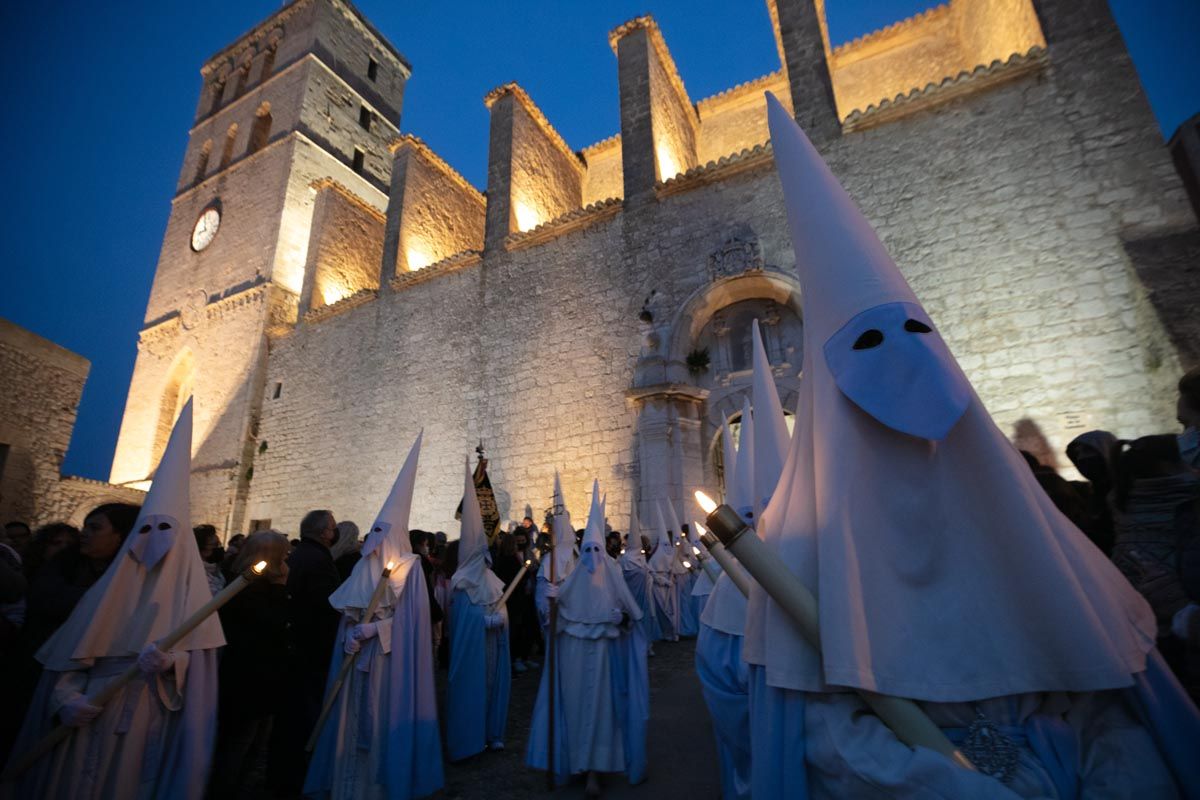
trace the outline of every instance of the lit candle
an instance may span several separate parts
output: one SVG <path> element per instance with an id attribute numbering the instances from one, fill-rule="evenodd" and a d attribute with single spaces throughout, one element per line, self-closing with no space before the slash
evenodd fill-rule
<path id="1" fill-rule="evenodd" d="M 335 680 L 326 696 L 319 718 L 306 744 L 306 752 L 312 752 L 331 711 L 338 694 L 358 654 L 346 653 Z M 390 576 L 395 566 L 395 562 L 389 561 L 384 568 L 366 609 L 360 619 L 360 623 L 366 623 L 370 621 L 382 600 L 388 586 Z M 351 636 L 352 626 L 347 626 L 345 636 Z"/>
<path id="2" fill-rule="evenodd" d="M 504 606 L 511 595 L 520 583 L 532 563 L 532 559 L 527 559 L 519 571 L 510 583 L 505 589 L 500 598 L 492 607 L 492 613 L 494 613 Z"/>
<path id="3" fill-rule="evenodd" d="M 810 645 L 819 652 L 821 648 L 819 618 L 817 601 L 809 589 L 791 573 L 732 507 L 725 504 L 719 506 L 702 491 L 695 491 L 696 500 L 707 515 L 706 523 L 720 541 L 793 621 Z M 860 689 L 859 693 L 867 704 L 893 731 L 900 740 L 913 747 L 920 745 L 939 752 L 964 768 L 975 769 L 970 762 L 912 700 L 883 695 Z"/>
<path id="4" fill-rule="evenodd" d="M 268 565 L 266 561 L 260 561 L 238 576 L 207 603 L 183 621 L 177 628 L 155 643 L 158 650 L 167 651 L 171 649 L 209 617 L 265 572 Z M 59 725 L 39 741 L 21 758 L 11 762 L 2 779 L 6 781 L 14 779 L 26 770 L 41 757 L 70 736 L 77 729 L 66 725 Z M 140 674 L 140 667 L 135 662 L 115 680 L 108 684 L 94 695 L 84 699 L 92 706 L 104 707 L 132 680 Z"/>

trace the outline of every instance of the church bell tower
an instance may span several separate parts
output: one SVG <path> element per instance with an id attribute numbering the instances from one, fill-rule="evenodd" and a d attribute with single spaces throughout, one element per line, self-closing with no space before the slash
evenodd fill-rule
<path id="1" fill-rule="evenodd" d="M 381 212 L 385 210 L 392 162 L 388 147 L 398 134 L 404 87 L 412 69 L 403 56 L 347 0 L 294 0 L 209 60 L 201 69 L 203 84 L 169 218 L 138 345 L 138 353 L 111 473 L 111 483 L 141 487 L 148 485 L 175 419 L 189 396 L 196 398 L 192 466 L 192 522 L 212 524 L 227 534 L 248 529 L 243 509 L 253 473 L 258 416 L 272 389 L 263 385 L 272 337 L 286 333 L 295 322 L 304 275 L 317 180 L 332 179 Z"/>

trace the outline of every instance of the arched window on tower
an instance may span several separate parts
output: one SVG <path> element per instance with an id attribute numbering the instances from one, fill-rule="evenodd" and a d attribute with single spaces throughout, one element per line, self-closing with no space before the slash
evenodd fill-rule
<path id="1" fill-rule="evenodd" d="M 205 141 L 200 151 L 197 163 L 196 171 L 194 177 L 194 183 L 198 183 L 203 180 L 207 172 L 209 160 L 212 148 L 212 140 L 210 139 Z"/>
<path id="2" fill-rule="evenodd" d="M 209 110 L 209 114 L 215 114 L 220 108 L 222 101 L 225 85 L 224 80 L 218 80 L 213 82 L 211 89 L 211 105 Z"/>
<path id="3" fill-rule="evenodd" d="M 238 127 L 236 123 L 232 123 L 228 128 L 221 158 L 220 167 L 223 169 L 231 163 L 233 155 L 234 144 L 236 139 Z"/>
<path id="4" fill-rule="evenodd" d="M 264 101 L 257 110 L 254 124 L 251 131 L 248 152 L 253 153 L 265 147 L 269 139 L 272 122 L 269 102 Z"/>
<path id="5" fill-rule="evenodd" d="M 251 65 L 251 56 L 248 55 L 238 69 L 238 73 L 235 94 L 235 98 L 241 97 L 244 93 L 247 86 Z"/>
<path id="6" fill-rule="evenodd" d="M 272 73 L 277 51 L 277 45 L 273 44 L 268 46 L 264 54 L 262 64 L 259 81 L 265 81 Z"/>
<path id="7" fill-rule="evenodd" d="M 193 353 L 185 348 L 177 357 L 169 373 L 161 398 L 157 425 L 155 431 L 151 462 L 152 468 L 156 469 L 164 451 L 172 429 L 188 399 L 192 396 L 195 370 Z"/>

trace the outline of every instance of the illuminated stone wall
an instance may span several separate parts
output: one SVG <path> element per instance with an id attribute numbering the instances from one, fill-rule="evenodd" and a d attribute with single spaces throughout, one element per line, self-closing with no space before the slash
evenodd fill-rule
<path id="1" fill-rule="evenodd" d="M 387 226 L 384 244 L 384 275 L 387 280 L 395 274 L 421 269 L 456 254 L 471 250 L 481 250 L 483 246 L 485 218 L 485 202 L 483 196 L 418 139 L 407 135 L 397 140 L 393 147 L 395 155 L 387 213 Z"/>
<path id="2" fill-rule="evenodd" d="M 623 194 L 622 154 L 619 134 L 582 150 L 586 168 L 583 187 L 583 205 L 589 205 L 611 198 L 621 198 Z"/>
<path id="3" fill-rule="evenodd" d="M 301 295 L 299 312 L 301 316 L 312 308 L 332 304 L 364 290 L 379 289 L 385 217 L 381 210 L 365 202 L 345 187 L 329 178 L 316 182 L 317 198 L 314 210 L 304 289 Z"/>
<path id="4" fill-rule="evenodd" d="M 381 252 L 381 287 L 318 309 L 293 326 L 295 296 L 273 288 L 255 314 L 168 335 L 173 317 L 161 324 L 166 345 L 143 344 L 134 386 L 149 380 L 153 404 L 184 340 L 196 349 L 200 404 L 207 353 L 255 366 L 242 384 L 225 386 L 231 428 L 210 427 L 216 447 L 201 468 L 237 491 L 227 518 L 210 520 L 233 530 L 257 519 L 293 533 L 307 509 L 329 506 L 338 517 L 370 523 L 415 433 L 426 430 L 411 525 L 454 533 L 463 457 L 484 441 L 503 518 L 547 507 L 555 468 L 562 471 L 568 505 L 581 524 L 592 479 L 600 478 L 614 527 L 624 528 L 631 503 L 669 496 L 691 517 L 690 488 L 718 486 L 713 449 L 721 412 L 736 411 L 748 389 L 746 375 L 714 360 L 711 374 L 690 374 L 685 360 L 693 349 L 721 341 L 721 312 L 733 305 L 783 319 L 772 357 L 782 395 L 795 391 L 798 283 L 760 100 L 765 87 L 806 105 L 795 113 L 820 125 L 818 145 L 909 278 L 999 425 L 1017 441 L 1059 459 L 1068 440 L 1087 427 L 1128 437 L 1173 429 L 1173 385 L 1189 352 L 1185 327 L 1164 329 L 1158 285 L 1200 236 L 1118 32 L 1102 0 L 1036 0 L 1039 16 L 1018 0 L 963 0 L 847 47 L 861 76 L 906 52 L 921 70 L 972 70 L 974 60 L 1042 36 L 1046 49 L 874 108 L 847 109 L 890 86 L 862 79 L 858 98 L 795 90 L 800 75 L 838 77 L 838 55 L 827 65 L 817 17 L 788 1 L 771 6 L 790 27 L 779 36 L 788 69 L 690 105 L 655 27 L 643 18 L 616 29 L 622 127 L 619 136 L 573 154 L 517 86 L 493 94 L 487 209 L 449 166 L 409 138 L 394 143 L 396 168 L 382 233 L 377 216 L 352 246 L 356 255 Z M 293 166 L 304 161 L 304 190 L 288 182 L 287 203 L 312 208 L 312 182 L 326 173 L 376 210 L 384 208 L 369 179 L 345 180 L 346 164 L 311 142 L 294 145 Z M 322 255 L 320 225 L 302 245 L 312 282 L 337 261 Z M 533 196 L 537 227 L 519 222 L 516 200 Z M 427 261 L 406 256 L 420 235 L 435 242 Z M 687 171 L 663 175 L 662 143 Z M 1006 23 L 973 40 L 972 32 L 997 15 Z M 1175 298 L 1178 309 L 1195 308 L 1198 298 Z M 1190 289 L 1171 279 L 1170 293 Z"/>
<path id="5" fill-rule="evenodd" d="M 111 473 L 112 482 L 143 488 L 156 467 L 158 432 L 171 424 L 180 386 L 194 390 L 196 418 L 192 486 L 194 516 L 222 528 L 239 527 L 253 469 L 256 425 L 263 393 L 268 334 L 296 322 L 305 276 L 318 179 L 332 179 L 382 216 L 391 169 L 390 142 L 396 137 L 408 63 L 344 0 L 300 0 L 289 4 L 212 58 L 201 70 L 202 89 L 158 263 Z M 336 208 L 321 243 L 330 263 L 325 277 L 341 271 L 348 289 L 366 280 L 363 269 L 378 276 L 383 226 L 378 219 L 354 220 L 348 208 Z M 210 205 L 221 210 L 220 228 L 208 247 L 197 253 L 189 244 L 197 217 Z M 355 171 L 355 151 L 362 153 L 362 166 Z M 226 133 L 235 131 L 226 152 Z"/>
<path id="6" fill-rule="evenodd" d="M 86 512 L 106 501 L 140 503 L 143 493 L 97 481 L 62 476 L 61 467 L 72 435 L 79 401 L 90 367 L 89 360 L 6 320 L 0 318 L 0 384 L 6 388 L 0 395 L 0 508 L 0 521 L 19 520 L 35 526 L 61 520 L 80 525 Z"/>

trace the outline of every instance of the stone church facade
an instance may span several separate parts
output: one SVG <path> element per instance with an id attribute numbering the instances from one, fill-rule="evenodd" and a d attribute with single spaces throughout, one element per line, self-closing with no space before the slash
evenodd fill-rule
<path id="1" fill-rule="evenodd" d="M 194 393 L 193 518 L 232 532 L 269 525 L 293 532 L 306 509 L 328 506 L 340 517 L 369 524 L 418 430 L 425 433 L 412 525 L 454 532 L 463 459 L 482 440 L 503 518 L 548 507 L 554 470 L 561 470 L 568 506 L 582 516 L 593 477 L 600 478 L 613 526 L 624 530 L 631 505 L 669 496 L 692 517 L 691 488 L 721 489 L 719 427 L 723 414 L 736 419 L 749 388 L 749 323 L 759 318 L 783 403 L 794 402 L 802 355 L 800 294 L 766 127 L 763 90 L 773 91 L 792 110 L 884 239 L 999 424 L 1021 445 L 1052 460 L 1078 431 L 1098 427 L 1129 436 L 1173 429 L 1173 382 L 1197 357 L 1197 343 L 1180 332 L 1197 300 L 1197 282 L 1177 279 L 1196 264 L 1197 223 L 1105 0 L 956 0 L 835 49 L 829 46 L 822 0 L 768 0 L 781 68 L 712 97 L 692 100 L 653 19 L 635 18 L 608 33 L 619 78 L 620 130 L 610 139 L 572 150 L 520 85 L 504 84 L 484 97 L 491 119 L 486 195 L 471 185 L 416 136 L 398 133 L 404 89 L 412 67 L 347 0 L 295 0 L 209 61 L 157 269 L 111 476 L 113 484 L 145 487 L 183 400 Z M 1173 275 L 1171 292 L 1157 292 L 1154 278 Z"/>

